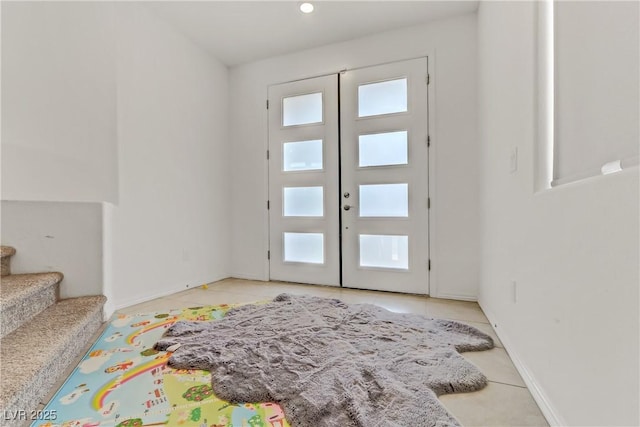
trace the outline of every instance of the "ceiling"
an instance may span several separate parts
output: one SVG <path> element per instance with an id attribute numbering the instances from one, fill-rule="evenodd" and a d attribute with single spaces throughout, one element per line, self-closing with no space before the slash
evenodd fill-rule
<path id="1" fill-rule="evenodd" d="M 322 0 L 313 2 L 316 10 L 310 14 L 304 14 L 299 11 L 299 1 L 151 1 L 142 3 L 159 17 L 168 22 L 228 66 L 234 66 L 266 58 L 365 36 L 394 29 L 420 24 L 429 21 L 472 12 L 477 9 L 478 1 L 340 1 Z"/>

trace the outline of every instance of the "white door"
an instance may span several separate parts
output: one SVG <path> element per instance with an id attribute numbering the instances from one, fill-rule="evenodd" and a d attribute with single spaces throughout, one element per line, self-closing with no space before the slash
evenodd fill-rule
<path id="1" fill-rule="evenodd" d="M 270 280 L 277 280 L 421 294 L 428 294 L 428 171 L 427 59 L 423 58 L 347 71 L 340 74 L 269 86 L 269 174 Z"/>
<path id="2" fill-rule="evenodd" d="M 348 71 L 340 75 L 341 144 L 342 285 L 348 287 L 422 294 L 428 294 L 428 122 L 427 99 L 427 58 L 417 59 Z"/>
<path id="3" fill-rule="evenodd" d="M 269 87 L 269 111 L 268 115 L 269 135 L 269 211 L 270 233 L 270 279 L 294 282 L 340 286 L 339 200 L 338 185 L 339 180 L 338 81 L 337 74 Z"/>

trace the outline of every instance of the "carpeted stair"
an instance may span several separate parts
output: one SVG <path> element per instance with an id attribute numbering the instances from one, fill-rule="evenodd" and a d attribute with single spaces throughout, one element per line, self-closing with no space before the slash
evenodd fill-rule
<path id="1" fill-rule="evenodd" d="M 2 245 L 1 250 L 2 275 L 0 283 L 0 409 L 4 415 L 0 421 L 1 426 L 18 426 L 26 424 L 24 419 L 10 419 L 12 414 L 36 410 L 43 399 L 50 394 L 51 390 L 70 364 L 87 345 L 90 339 L 103 323 L 103 306 L 106 300 L 105 296 L 91 296 L 58 300 L 59 287 L 64 275 L 56 272 L 12 275 L 10 271 L 10 259 L 15 253 L 15 249 Z"/>

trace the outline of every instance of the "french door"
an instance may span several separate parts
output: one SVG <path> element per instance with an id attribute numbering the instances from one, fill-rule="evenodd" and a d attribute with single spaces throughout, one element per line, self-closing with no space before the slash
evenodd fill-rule
<path id="1" fill-rule="evenodd" d="M 269 169 L 270 279 L 275 280 L 340 286 L 339 201 L 339 134 L 337 108 L 338 102 L 338 75 L 331 75 L 269 87 Z"/>
<path id="2" fill-rule="evenodd" d="M 417 59 L 347 71 L 343 73 L 271 86 L 269 90 L 269 171 L 270 279 L 277 280 L 422 294 L 428 294 L 428 173 L 427 58 Z"/>

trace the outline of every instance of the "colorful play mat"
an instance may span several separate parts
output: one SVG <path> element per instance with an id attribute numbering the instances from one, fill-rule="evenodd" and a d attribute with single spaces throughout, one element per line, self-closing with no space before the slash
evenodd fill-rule
<path id="1" fill-rule="evenodd" d="M 42 412 L 56 416 L 55 420 L 34 422 L 31 427 L 96 427 L 100 426 L 119 427 L 147 426 L 248 427 L 289 427 L 280 407 L 274 403 L 257 403 L 231 404 L 217 398 L 212 392 L 210 372 L 198 370 L 177 370 L 167 366 L 168 353 L 154 350 L 153 346 L 167 328 L 178 320 L 207 321 L 221 319 L 232 306 L 227 304 L 217 306 L 195 307 L 164 312 L 133 315 L 116 314 L 102 334 Z"/>

